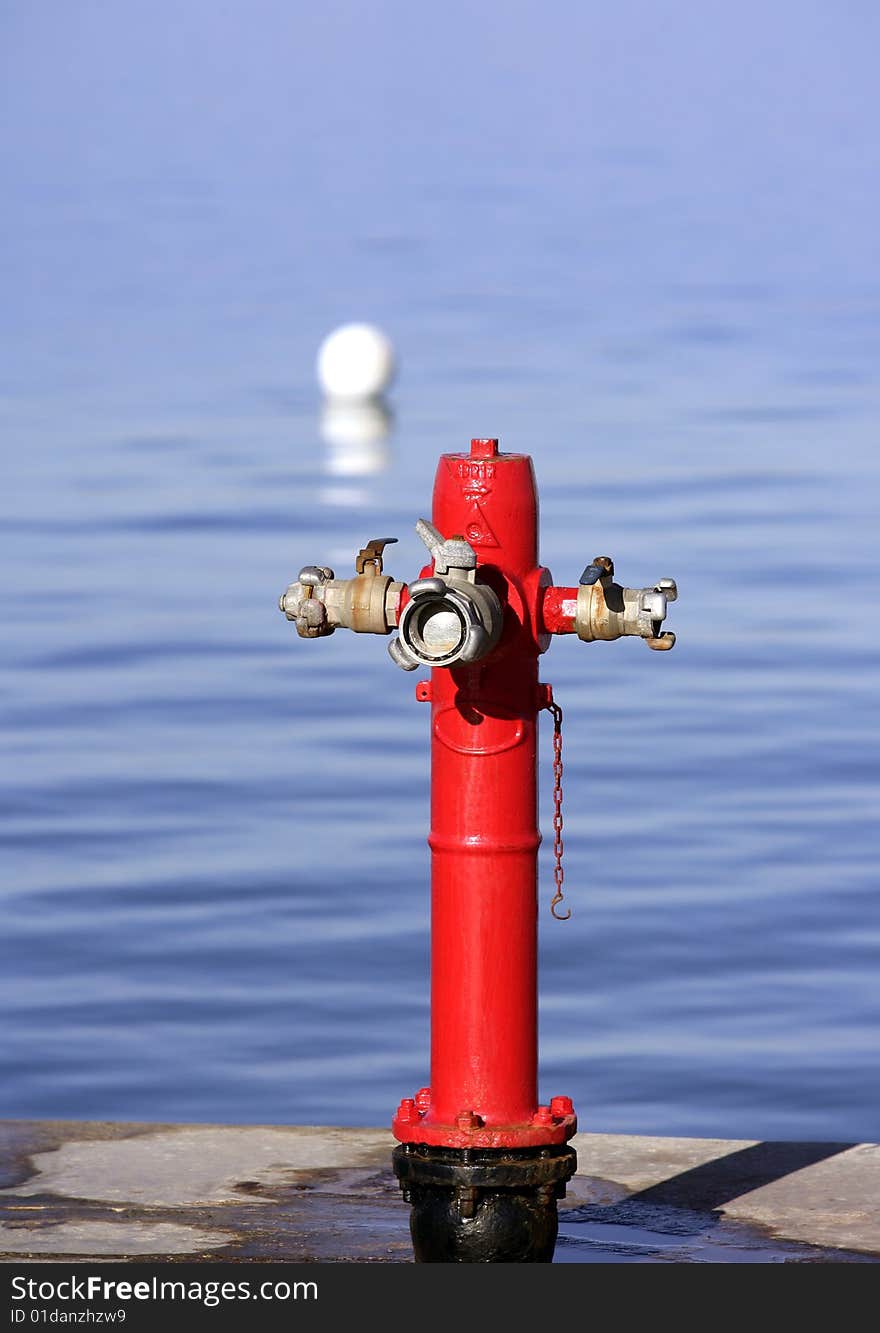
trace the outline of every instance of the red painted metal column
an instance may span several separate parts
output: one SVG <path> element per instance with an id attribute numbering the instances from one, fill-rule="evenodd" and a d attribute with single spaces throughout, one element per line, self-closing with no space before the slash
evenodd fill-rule
<path id="1" fill-rule="evenodd" d="M 430 845 L 432 853 L 432 1010 L 431 1085 L 402 1102 L 392 1128 L 400 1141 L 456 1148 L 523 1148 L 564 1143 L 577 1129 L 571 1100 L 560 1096 L 544 1107 L 538 1105 L 537 1070 L 537 714 L 551 696 L 538 682 L 538 658 L 550 639 L 541 631 L 540 608 L 551 575 L 538 564 L 538 503 L 530 457 L 499 453 L 496 440 L 473 440 L 470 453 L 441 456 L 434 489 L 433 522 L 444 536 L 463 536 L 477 552 L 477 579 L 494 589 L 505 612 L 500 643 L 485 660 L 469 666 L 433 669 L 431 681 L 417 685 L 417 698 L 431 702 L 432 784 Z"/>
<path id="2" fill-rule="evenodd" d="M 394 538 L 372 538 L 355 558 L 356 577 L 339 580 L 328 566 L 306 565 L 280 599 L 280 608 L 304 639 L 322 637 L 341 627 L 379 635 L 398 630 L 388 649 L 393 661 L 406 672 L 430 666 L 433 674 L 416 686 L 417 699 L 431 703 L 432 1025 L 430 1085 L 401 1101 L 391 1127 L 400 1142 L 391 1159 L 406 1202 L 417 1262 L 551 1262 L 557 1231 L 557 1203 L 576 1167 L 576 1153 L 567 1143 L 578 1126 L 570 1097 L 559 1095 L 539 1104 L 537 1083 L 537 720 L 543 708 L 553 709 L 556 789 L 556 893 L 550 909 L 561 900 L 561 711 L 538 679 L 538 661 L 554 634 L 575 634 L 585 642 L 637 635 L 656 651 L 671 649 L 676 636 L 661 631 L 668 603 L 678 597 L 674 579 L 661 579 L 652 587 L 633 589 L 615 584 L 611 557 L 595 556 L 574 587 L 553 587 L 550 573 L 538 563 L 538 501 L 530 457 L 499 452 L 497 439 L 474 439 L 469 453 L 441 456 L 434 489 L 433 520 L 415 524 L 433 562 L 408 586 L 383 573 L 383 550 Z"/>

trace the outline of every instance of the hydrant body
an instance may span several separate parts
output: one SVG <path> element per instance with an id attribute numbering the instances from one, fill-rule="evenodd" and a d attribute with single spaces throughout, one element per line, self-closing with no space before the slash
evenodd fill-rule
<path id="1" fill-rule="evenodd" d="M 415 526 L 433 559 L 408 586 L 383 574 L 383 550 L 393 538 L 373 538 L 356 556 L 354 578 L 340 579 L 326 566 L 306 565 L 279 600 L 281 609 L 303 638 L 322 638 L 340 628 L 383 634 L 399 631 L 388 652 L 405 671 L 431 666 L 431 679 L 418 682 L 416 697 L 431 704 L 432 1026 L 430 1084 L 403 1098 L 393 1119 L 395 1172 L 411 1209 L 411 1229 L 418 1262 L 550 1262 L 557 1232 L 556 1202 L 577 1165 L 568 1142 L 578 1126 L 570 1098 L 561 1094 L 539 1103 L 537 1078 L 537 718 L 543 708 L 554 710 L 554 745 L 561 745 L 561 711 L 538 677 L 538 661 L 554 634 L 575 634 L 585 642 L 636 635 L 658 650 L 670 649 L 675 637 L 659 629 L 677 589 L 669 578 L 645 589 L 616 585 L 611 558 L 597 555 L 584 570 L 577 587 L 556 587 L 538 560 L 538 501 L 530 457 L 500 453 L 495 439 L 473 439 L 469 453 L 442 455 L 436 476 L 432 522 L 421 519 Z M 561 858 L 561 788 L 557 785 L 556 853 Z M 561 861 L 557 859 L 557 892 L 552 907 L 561 899 Z"/>
<path id="2" fill-rule="evenodd" d="M 538 657 L 549 641 L 541 626 L 541 601 L 551 575 L 538 565 L 538 502 L 530 457 L 498 453 L 495 440 L 476 440 L 469 454 L 445 454 L 439 462 L 433 498 L 433 523 L 441 532 L 462 535 L 477 552 L 477 578 L 493 588 L 505 613 L 499 644 L 484 662 L 432 670 L 431 680 L 417 686 L 417 697 L 431 704 L 432 1023 L 430 1088 L 403 1102 L 392 1127 L 399 1140 L 451 1147 L 527 1147 L 564 1142 L 577 1128 L 569 1100 L 560 1097 L 539 1112 L 537 1089 L 537 856 L 540 839 L 537 816 L 537 715 L 543 699 L 538 683 Z"/>

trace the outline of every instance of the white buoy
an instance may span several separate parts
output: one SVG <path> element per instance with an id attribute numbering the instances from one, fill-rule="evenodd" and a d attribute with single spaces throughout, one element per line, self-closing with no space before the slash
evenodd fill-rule
<path id="1" fill-rule="evenodd" d="M 317 374 L 322 389 L 329 398 L 345 400 L 364 400 L 380 396 L 391 383 L 395 369 L 394 354 L 391 342 L 381 330 L 369 324 L 353 323 L 339 327 L 324 339 L 319 350 L 317 361 Z"/>

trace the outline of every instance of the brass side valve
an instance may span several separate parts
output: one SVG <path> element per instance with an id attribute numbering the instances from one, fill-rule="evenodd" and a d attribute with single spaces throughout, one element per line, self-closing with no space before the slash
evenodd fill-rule
<path id="1" fill-rule="evenodd" d="M 279 609 L 294 623 L 301 638 L 328 637 L 338 626 L 365 633 L 388 634 L 397 624 L 399 602 L 405 585 L 383 573 L 383 550 L 386 545 L 396 542 L 395 538 L 371 539 L 355 558 L 356 575 L 348 580 L 338 579 L 330 567 L 306 566 L 300 571 L 298 580 L 290 585 L 279 600 Z"/>
<path id="2" fill-rule="evenodd" d="M 677 599 L 677 586 L 672 578 L 662 578 L 652 587 L 637 589 L 625 588 L 614 582 L 614 564 L 608 556 L 596 556 L 580 577 L 574 627 L 579 638 L 584 641 L 611 640 L 630 635 L 643 638 L 651 649 L 665 652 L 675 645 L 675 633 L 659 631 L 669 604 Z"/>

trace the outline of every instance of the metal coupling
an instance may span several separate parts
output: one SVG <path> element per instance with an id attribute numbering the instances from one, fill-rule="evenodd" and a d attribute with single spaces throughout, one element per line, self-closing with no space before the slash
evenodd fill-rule
<path id="1" fill-rule="evenodd" d="M 297 581 L 291 584 L 279 600 L 280 609 L 290 621 L 295 622 L 298 635 L 305 638 L 325 637 L 341 627 L 364 633 L 387 634 L 397 625 L 397 612 L 404 585 L 383 574 L 382 552 L 385 546 L 395 542 L 395 537 L 369 541 L 356 557 L 356 576 L 345 580 L 336 578 L 332 568 L 312 565 L 301 570 Z"/>
<path id="2" fill-rule="evenodd" d="M 615 582 L 613 561 L 608 556 L 596 556 L 580 577 L 574 628 L 582 641 L 613 640 L 623 636 L 637 636 L 643 638 L 651 649 L 659 651 L 669 650 L 674 646 L 676 635 L 671 632 L 661 632 L 660 627 L 667 614 L 668 604 L 677 600 L 677 586 L 672 578 L 662 578 L 652 587 L 637 589 L 624 588 Z"/>
<path id="3" fill-rule="evenodd" d="M 421 666 L 442 667 L 473 663 L 485 657 L 497 643 L 503 625 L 503 611 L 497 595 L 487 585 L 476 583 L 477 556 L 473 548 L 461 535 L 445 539 L 436 527 L 422 518 L 416 523 L 416 531 L 430 552 L 434 563 L 434 574 L 409 584 L 409 599 L 400 616 L 397 636 L 389 645 L 389 653 L 396 664 L 408 672 Z"/>

